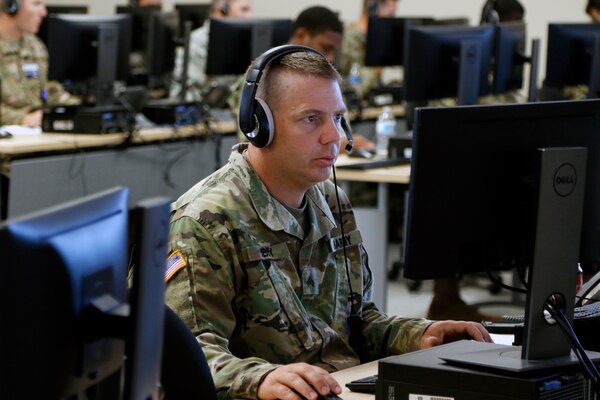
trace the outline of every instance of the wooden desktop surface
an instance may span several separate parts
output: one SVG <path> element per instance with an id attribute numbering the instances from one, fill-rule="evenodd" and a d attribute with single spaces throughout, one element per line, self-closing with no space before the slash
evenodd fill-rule
<path id="1" fill-rule="evenodd" d="M 339 396 L 345 400 L 371 400 L 375 399 L 375 395 L 366 393 L 353 392 L 346 388 L 345 384 L 351 381 L 373 375 L 377 374 L 378 370 L 378 360 L 367 363 L 343 370 L 332 373 L 332 375 L 341 386 L 343 391 Z"/>
<path id="2" fill-rule="evenodd" d="M 401 184 L 408 184 L 410 179 L 410 165 L 400 165 L 396 166 L 360 170 L 336 168 L 336 177 L 340 180 L 370 182 L 386 183 Z M 341 153 L 335 165 L 345 165 L 360 162 L 368 162 L 368 159 L 356 158 L 350 157 Z"/>
<path id="3" fill-rule="evenodd" d="M 41 152 L 64 151 L 117 145 L 124 141 L 125 133 L 89 134 L 63 133 L 43 133 L 39 135 L 16 136 L 0 140 L 0 155 L 7 157 L 14 157 Z M 150 142 L 188 138 L 198 135 L 204 135 L 208 132 L 204 125 L 189 125 L 175 128 L 165 127 L 147 128 L 136 130 L 132 140 L 133 144 L 142 144 Z M 234 133 L 237 127 L 235 122 L 216 122 L 210 127 L 219 133 Z"/>

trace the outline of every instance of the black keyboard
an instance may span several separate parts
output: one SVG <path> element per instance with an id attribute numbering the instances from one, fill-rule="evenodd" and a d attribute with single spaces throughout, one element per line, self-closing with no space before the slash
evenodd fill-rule
<path id="1" fill-rule="evenodd" d="M 579 307 L 575 307 L 574 312 L 574 320 L 583 319 L 600 318 L 600 302 L 592 302 Z M 501 317 L 503 322 L 524 323 L 524 315 L 505 315 Z"/>
<path id="2" fill-rule="evenodd" d="M 337 169 L 344 169 L 361 170 L 388 167 L 402 165 L 410 165 L 410 159 L 402 158 L 390 158 L 386 159 L 366 160 L 363 162 L 359 162 L 348 164 L 336 166 Z"/>
<path id="3" fill-rule="evenodd" d="M 579 307 L 576 307 L 574 311 L 574 319 L 579 319 L 596 318 L 600 317 L 600 302 L 592 302 Z"/>
<path id="4" fill-rule="evenodd" d="M 345 386 L 352 391 L 357 392 L 374 394 L 376 390 L 376 386 L 378 375 L 372 375 L 349 382 Z"/>

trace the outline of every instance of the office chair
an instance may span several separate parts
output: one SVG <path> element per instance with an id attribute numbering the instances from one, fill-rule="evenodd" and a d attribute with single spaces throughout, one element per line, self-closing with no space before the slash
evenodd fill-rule
<path id="1" fill-rule="evenodd" d="M 161 381 L 165 394 L 164 400 L 185 400 L 194 399 L 217 400 L 216 391 L 209 367 L 201 347 L 190 330 L 173 310 L 166 306 L 165 315 L 165 324 L 161 373 Z"/>

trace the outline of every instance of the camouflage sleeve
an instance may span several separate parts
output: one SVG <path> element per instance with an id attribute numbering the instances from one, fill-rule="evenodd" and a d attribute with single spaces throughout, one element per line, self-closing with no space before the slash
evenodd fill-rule
<path id="1" fill-rule="evenodd" d="M 30 107 L 13 107 L 3 103 L 0 106 L 0 125 L 20 125 L 24 116 L 29 112 Z"/>
<path id="2" fill-rule="evenodd" d="M 241 100 L 241 93 L 246 79 L 245 75 L 241 75 L 230 87 L 230 93 L 227 99 L 227 105 L 236 117 L 236 123 L 239 118 L 239 112 Z M 238 142 L 243 143 L 248 141 L 248 140 L 239 128 L 239 123 L 236 135 L 237 135 Z"/>
<path id="3" fill-rule="evenodd" d="M 76 97 L 72 95 L 67 91 L 64 88 L 59 82 L 55 81 L 48 81 L 46 85 L 47 99 L 47 104 L 52 105 L 68 105 L 79 104 L 80 100 Z"/>
<path id="4" fill-rule="evenodd" d="M 247 358 L 241 359 L 231 354 L 229 341 L 236 326 L 236 320 L 231 304 L 234 298 L 235 290 L 232 269 L 218 244 L 201 224 L 189 217 L 175 219 L 171 224 L 170 248 L 180 250 L 187 264 L 185 268 L 180 270 L 167 284 L 166 293 L 166 302 L 182 319 L 196 336 L 203 349 L 211 370 L 219 398 L 257 398 L 257 390 L 265 375 L 278 366 L 258 358 Z"/>
<path id="5" fill-rule="evenodd" d="M 368 257 L 366 251 L 363 251 L 364 258 L 363 265 L 366 272 L 364 273 L 365 279 L 363 295 L 363 318 L 365 322 L 364 329 L 364 334 L 369 348 L 374 349 L 373 353 L 373 357 L 377 359 L 391 355 L 400 354 L 413 351 L 420 349 L 420 340 L 426 328 L 434 322 L 432 321 L 420 318 L 405 318 L 394 316 L 389 317 L 384 313 L 380 312 L 371 300 L 371 295 L 373 288 L 372 274 L 368 266 Z"/>

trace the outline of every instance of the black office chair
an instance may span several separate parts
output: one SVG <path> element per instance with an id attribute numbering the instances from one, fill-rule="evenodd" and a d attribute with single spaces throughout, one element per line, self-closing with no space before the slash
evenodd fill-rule
<path id="1" fill-rule="evenodd" d="M 175 312 L 166 306 L 165 315 L 165 325 L 161 374 L 161 381 L 165 394 L 164 400 L 185 400 L 194 399 L 213 400 L 217 399 L 215 386 L 205 357 L 201 347 L 192 333 Z"/>

